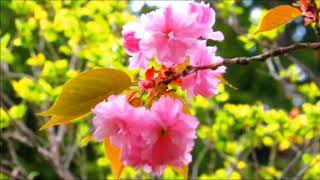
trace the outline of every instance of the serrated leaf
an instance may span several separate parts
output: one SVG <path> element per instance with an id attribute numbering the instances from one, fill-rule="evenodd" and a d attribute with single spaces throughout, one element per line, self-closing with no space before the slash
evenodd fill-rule
<path id="1" fill-rule="evenodd" d="M 100 69 L 90 70 L 86 72 L 82 73 L 67 83 L 62 90 L 61 94 L 58 97 L 54 104 L 50 107 L 48 111 L 40 113 L 37 115 L 46 116 L 53 116 L 51 120 L 44 125 L 41 129 L 49 127 L 55 125 L 68 123 L 72 120 L 80 117 L 90 112 L 91 109 L 98 103 L 104 100 L 109 96 L 113 94 L 118 94 L 129 87 L 131 83 L 129 76 L 125 73 L 121 71 L 107 68 Z"/>
<path id="2" fill-rule="evenodd" d="M 121 174 L 124 168 L 124 166 L 120 159 L 120 149 L 116 147 L 113 146 L 111 142 L 110 138 L 106 138 L 103 143 L 104 143 L 104 150 L 106 155 L 110 162 L 113 175 L 116 180 L 120 179 Z"/>
<path id="3" fill-rule="evenodd" d="M 280 5 L 282 6 L 278 6 L 268 11 L 268 13 L 263 17 L 260 25 L 258 29 L 255 33 L 256 34 L 262 32 L 271 30 L 277 28 L 282 25 L 286 24 L 292 20 L 302 15 L 301 11 L 298 9 L 294 7 L 287 5 Z"/>

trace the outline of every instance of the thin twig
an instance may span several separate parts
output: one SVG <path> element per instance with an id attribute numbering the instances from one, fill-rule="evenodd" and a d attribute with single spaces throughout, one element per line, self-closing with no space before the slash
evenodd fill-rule
<path id="1" fill-rule="evenodd" d="M 9 172 L 11 171 L 7 169 L 2 166 L 0 166 L 0 173 L 2 173 L 14 180 L 22 180 L 27 179 L 25 177 L 17 175 L 15 175 L 11 172 Z"/>
<path id="2" fill-rule="evenodd" d="M 305 165 L 304 167 L 303 165 L 303 169 L 302 167 L 299 172 L 297 174 L 293 179 L 293 180 L 297 180 L 302 179 L 303 176 L 306 171 L 311 168 L 311 166 Z"/>
<path id="3" fill-rule="evenodd" d="M 20 163 L 18 159 L 18 156 L 13 144 L 11 141 L 7 141 L 8 147 L 9 152 L 13 162 L 15 164 L 15 168 L 16 168 L 18 172 L 17 171 L 18 175 L 20 171 L 23 176 L 27 176 L 27 173 L 25 169 Z"/>
<path id="4" fill-rule="evenodd" d="M 77 63 L 78 55 L 79 51 L 85 46 L 82 44 L 81 43 L 78 47 L 73 50 L 72 55 L 70 59 L 69 68 L 71 69 L 75 69 Z"/>
<path id="5" fill-rule="evenodd" d="M 251 148 L 251 151 L 252 157 L 254 161 L 255 174 L 255 178 L 259 179 L 258 178 L 259 172 L 260 167 L 259 169 L 259 164 L 256 152 L 254 148 Z"/>
<path id="6" fill-rule="evenodd" d="M 279 179 L 283 179 L 286 178 L 287 173 L 291 170 L 293 166 L 297 163 L 303 154 L 304 153 L 308 151 L 308 150 L 312 145 L 320 140 L 320 136 L 317 137 L 311 140 L 304 144 L 304 146 L 301 151 L 297 148 L 295 148 L 297 152 L 295 156 L 290 162 L 287 167 L 283 170 L 282 175 Z M 308 169 L 304 170 L 305 171 Z"/>
<path id="7" fill-rule="evenodd" d="M 197 157 L 197 158 L 192 168 L 192 172 L 191 179 L 196 179 L 197 177 L 199 168 L 202 161 L 205 155 L 209 149 L 208 146 L 204 146 L 203 149 L 202 149 Z"/>
<path id="8" fill-rule="evenodd" d="M 276 152 L 277 154 L 276 150 L 276 146 L 277 148 L 276 144 L 272 146 L 270 152 L 268 163 L 269 166 L 273 166 L 274 164 L 275 159 L 276 157 Z"/>
<path id="9" fill-rule="evenodd" d="M 283 80 L 282 79 L 276 69 L 274 65 L 272 60 L 268 60 L 270 61 L 266 61 L 267 66 L 272 77 L 275 78 L 275 79 L 281 81 L 279 80 Z"/>
<path id="10" fill-rule="evenodd" d="M 310 79 L 314 81 L 319 88 L 320 86 L 320 80 L 314 73 L 314 72 L 305 65 L 300 62 L 297 58 L 291 55 L 290 56 L 289 54 L 288 59 L 291 61 L 296 64 L 308 75 Z"/>
<path id="11" fill-rule="evenodd" d="M 298 152 L 297 152 L 295 156 L 286 167 L 283 171 L 282 174 L 282 176 L 278 179 L 284 179 L 287 174 L 291 169 L 298 161 L 302 155 L 303 153 L 304 152 L 300 151 Z"/>

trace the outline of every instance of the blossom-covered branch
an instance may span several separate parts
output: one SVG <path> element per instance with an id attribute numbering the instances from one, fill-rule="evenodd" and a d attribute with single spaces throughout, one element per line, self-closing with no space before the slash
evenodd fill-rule
<path id="1" fill-rule="evenodd" d="M 214 70 L 223 65 L 236 64 L 245 65 L 253 62 L 260 61 L 265 61 L 269 58 L 278 56 L 301 49 L 311 48 L 312 49 L 320 49 L 320 42 L 315 42 L 317 43 L 297 43 L 286 47 L 282 47 L 274 49 L 269 52 L 262 54 L 250 57 L 239 57 L 227 59 L 224 59 L 224 61 L 216 64 L 205 65 L 201 66 L 190 66 L 185 69 L 182 73 L 175 74 L 172 76 L 164 80 L 163 83 L 169 83 L 174 80 L 178 79 L 181 77 L 191 74 L 200 70 L 210 69 Z"/>
<path id="2" fill-rule="evenodd" d="M 124 166 L 130 166 L 158 176 L 162 175 L 166 167 L 170 166 L 181 169 L 186 172 L 189 164 L 192 160 L 192 151 L 197 136 L 196 129 L 199 123 L 195 115 L 191 114 L 186 103 L 175 91 L 178 86 L 187 93 L 189 99 L 198 95 L 209 98 L 219 93 L 218 85 L 223 81 L 222 77 L 229 64 L 247 64 L 254 61 L 263 61 L 271 57 L 278 56 L 298 49 L 309 48 L 315 49 L 320 48 L 320 43 L 303 43 L 277 49 L 257 56 L 226 59 L 217 55 L 218 47 L 208 46 L 207 40 L 224 41 L 224 34 L 214 28 L 215 20 L 215 12 L 208 4 L 202 3 L 186 2 L 183 8 L 171 5 L 142 15 L 136 22 L 127 23 L 122 29 L 123 45 L 125 51 L 129 56 L 129 68 L 144 70 L 144 78 L 139 78 L 138 83 L 132 83 L 130 77 L 124 72 L 108 68 L 95 69 L 82 73 L 65 85 L 57 100 L 49 110 L 38 115 L 52 116 L 51 120 L 45 124 L 43 128 L 58 124 L 65 124 L 92 111 L 94 115 L 92 122 L 95 129 L 93 136 L 95 140 L 103 142 L 106 154 L 109 158 L 115 179 L 119 179 Z M 138 85 L 138 88 L 128 89 L 134 85 Z M 129 90 L 124 94 L 118 95 L 125 90 Z"/>

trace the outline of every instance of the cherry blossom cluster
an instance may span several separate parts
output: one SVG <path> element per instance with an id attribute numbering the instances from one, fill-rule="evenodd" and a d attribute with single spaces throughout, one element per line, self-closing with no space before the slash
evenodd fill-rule
<path id="1" fill-rule="evenodd" d="M 139 68 L 145 71 L 145 79 L 138 82 L 139 90 L 127 95 L 112 96 L 97 105 L 93 110 L 94 115 L 93 124 L 95 128 L 94 136 L 98 141 L 102 141 L 106 138 L 111 138 L 112 145 L 121 149 L 121 160 L 125 165 L 143 169 L 157 175 L 161 175 L 166 166 L 183 167 L 189 164 L 192 158 L 191 154 L 196 136 L 197 119 L 185 111 L 185 105 L 181 100 L 170 93 L 175 90 L 168 88 L 170 83 L 180 86 L 187 91 L 190 98 L 197 95 L 201 95 L 205 97 L 210 97 L 217 93 L 217 85 L 221 80 L 221 76 L 226 70 L 226 66 L 220 66 L 215 69 L 207 69 L 183 75 L 176 78 L 171 78 L 178 73 L 182 73 L 186 68 L 209 65 L 222 64 L 223 59 L 216 55 L 217 48 L 206 46 L 208 39 L 221 41 L 225 38 L 221 32 L 212 30 L 215 20 L 215 13 L 209 6 L 203 3 L 188 3 L 186 8 L 170 6 L 145 14 L 136 22 L 125 24 L 122 33 L 124 41 L 123 45 L 130 58 L 130 68 Z M 155 58 L 160 67 L 149 67 L 149 62 Z M 141 98 L 144 94 L 148 94 L 147 101 Z M 141 95 L 136 96 L 140 91 Z"/>
<path id="2" fill-rule="evenodd" d="M 320 9 L 317 9 L 314 4 L 311 3 L 311 0 L 300 0 L 300 5 L 301 11 L 302 11 L 304 16 L 305 16 L 304 20 L 307 25 L 312 23 L 313 22 L 320 22 Z"/>
<path id="3" fill-rule="evenodd" d="M 191 162 L 191 154 L 196 136 L 195 130 L 198 124 L 197 118 L 183 112 L 183 105 L 181 101 L 172 98 L 168 96 L 163 96 L 148 109 L 144 107 L 134 107 L 128 103 L 128 98 L 125 94 L 120 96 L 112 96 L 108 98 L 108 101 L 99 103 L 94 109 L 95 116 L 93 122 L 96 129 L 93 135 L 99 142 L 106 138 L 111 137 L 113 145 L 121 149 L 121 160 L 125 165 L 129 165 L 138 168 L 143 168 L 144 171 L 151 172 L 156 175 L 161 175 L 167 165 L 178 167 L 182 167 Z"/>
<path id="4" fill-rule="evenodd" d="M 203 3 L 189 3 L 187 9 L 176 6 L 170 6 L 142 15 L 138 22 L 129 23 L 124 26 L 122 33 L 124 41 L 124 47 L 126 51 L 130 56 L 130 68 L 140 68 L 144 70 L 148 68 L 149 63 L 154 57 L 159 64 L 166 68 L 174 69 L 180 64 L 184 63 L 189 58 L 189 66 L 197 66 L 222 63 L 223 59 L 215 55 L 216 51 L 216 47 L 207 47 L 205 42 L 209 39 L 221 41 L 225 39 L 223 35 L 220 31 L 213 31 L 212 27 L 215 22 L 215 14 L 213 10 L 210 6 Z M 206 97 L 210 97 L 217 93 L 216 87 L 220 80 L 218 77 L 225 72 L 226 67 L 222 66 L 216 70 L 205 70 L 181 79 L 181 85 L 183 89 L 187 90 L 189 97 L 196 95 L 201 95 Z"/>

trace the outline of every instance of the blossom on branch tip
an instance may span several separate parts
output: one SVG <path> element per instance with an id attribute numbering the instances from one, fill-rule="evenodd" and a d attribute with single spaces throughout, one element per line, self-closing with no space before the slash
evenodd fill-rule
<path id="1" fill-rule="evenodd" d="M 138 22 L 134 23 L 129 23 L 124 26 L 122 33 L 124 40 L 124 46 L 127 53 L 131 56 L 130 61 L 130 68 L 139 68 L 146 69 L 151 58 L 155 57 L 159 64 L 164 65 L 169 68 L 173 67 L 184 62 L 187 56 L 188 51 L 195 48 L 200 38 L 207 40 L 210 39 L 220 41 L 224 40 L 223 34 L 219 31 L 213 32 L 212 27 L 215 22 L 215 14 L 214 10 L 210 8 L 209 4 L 199 3 L 188 3 L 186 8 L 170 5 L 161 9 L 142 15 Z"/>
<path id="2" fill-rule="evenodd" d="M 168 67 L 172 67 L 173 65 L 182 63 L 184 60 L 188 49 L 192 48 L 197 38 L 192 30 L 193 24 L 195 17 L 189 17 L 188 14 L 177 9 L 177 7 L 169 6 L 163 9 L 154 11 L 141 16 L 141 22 L 144 26 L 144 30 L 146 34 L 141 40 L 141 44 L 142 49 L 148 51 L 152 52 L 157 59 L 159 63 L 164 65 Z"/>
<path id="3" fill-rule="evenodd" d="M 129 68 L 133 69 L 138 68 L 145 69 L 148 67 L 149 61 L 151 56 L 142 51 L 141 52 L 140 46 L 139 44 L 141 39 L 137 38 L 136 35 L 137 32 L 135 31 L 139 30 L 139 24 L 137 23 L 128 23 L 123 27 L 122 34 L 124 40 L 123 45 L 125 49 L 126 52 L 130 55 L 131 55 L 130 59 L 130 63 Z"/>
<path id="4" fill-rule="evenodd" d="M 300 6 L 302 12 L 305 17 L 304 20 L 306 25 L 311 24 L 313 22 L 318 22 L 316 21 L 320 22 L 320 15 L 316 16 L 316 13 L 314 12 L 319 12 L 320 9 L 317 10 L 315 6 L 314 7 L 311 1 L 312 0 L 300 0 L 300 4 L 301 8 Z"/>
<path id="5" fill-rule="evenodd" d="M 197 95 L 201 95 L 205 97 L 210 97 L 218 93 L 217 86 L 221 81 L 220 77 L 224 72 L 225 74 L 226 66 L 221 66 L 214 70 L 209 69 L 198 71 L 194 73 L 182 78 L 182 82 L 181 85 L 183 89 L 187 90 L 189 98 Z M 210 65 L 219 64 L 223 62 L 222 58 L 218 56 L 215 56 L 216 48 L 214 47 L 207 47 L 202 43 L 195 49 L 190 52 L 190 65 L 195 67 L 205 65 Z"/>
<path id="6" fill-rule="evenodd" d="M 212 28 L 215 22 L 215 13 L 213 9 L 211 9 L 208 3 L 207 5 L 202 2 L 200 4 L 198 3 L 190 3 L 189 6 L 189 13 L 194 14 L 195 14 L 196 18 L 195 28 L 196 28 L 198 33 L 201 33 L 198 35 L 206 39 L 210 39 L 219 41 L 223 41 L 224 40 L 224 36 L 223 35 L 220 31 L 214 32 Z"/>

